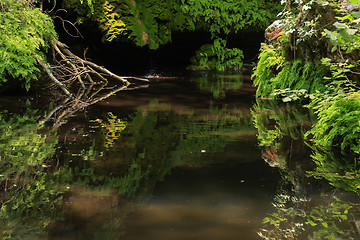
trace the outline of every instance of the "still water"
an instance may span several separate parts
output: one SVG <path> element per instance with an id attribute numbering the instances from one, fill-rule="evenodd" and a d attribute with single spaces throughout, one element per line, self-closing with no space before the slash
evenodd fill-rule
<path id="1" fill-rule="evenodd" d="M 303 135 L 316 119 L 312 113 L 302 107 L 274 103 L 268 100 L 256 100 L 249 73 L 229 73 L 221 75 L 205 72 L 178 77 L 150 77 L 151 83 L 146 87 L 121 92 L 78 113 L 56 131 L 49 131 L 32 126 L 36 113 L 27 112 L 26 118 L 15 115 L 9 121 L 2 117 L 3 131 L 0 148 L 4 149 L 2 178 L 1 236 L 5 239 L 113 239 L 136 240 L 140 239 L 189 240 L 201 239 L 218 240 L 252 240 L 265 238 L 274 239 L 320 239 L 325 236 L 339 234 L 355 240 L 358 235 L 354 220 L 346 222 L 351 206 L 328 197 L 335 195 L 334 189 L 324 182 L 306 176 L 306 171 L 314 169 L 315 165 L 310 158 L 310 149 L 304 144 Z M 352 195 L 338 191 L 340 195 L 352 199 L 352 207 L 357 206 Z M 320 221 L 332 226 L 331 231 L 324 225 Z M 343 219 L 341 226 L 337 225 L 338 219 Z M 15 164 L 13 159 L 22 163 Z"/>

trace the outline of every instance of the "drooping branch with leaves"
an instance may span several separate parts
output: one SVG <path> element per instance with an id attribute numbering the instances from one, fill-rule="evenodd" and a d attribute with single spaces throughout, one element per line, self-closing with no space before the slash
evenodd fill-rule
<path id="1" fill-rule="evenodd" d="M 44 80 L 48 79 L 48 85 L 50 87 L 54 102 L 59 104 L 53 109 L 52 109 L 47 117 L 39 122 L 42 123 L 49 120 L 56 112 L 55 125 L 59 125 L 64 119 L 64 115 L 70 115 L 75 112 L 88 106 L 104 99 L 119 91 L 127 89 L 130 84 L 129 80 L 133 77 L 120 76 L 86 59 L 81 58 L 72 53 L 68 47 L 63 43 L 57 40 L 57 36 L 52 19 L 46 14 L 42 12 L 40 8 L 36 7 L 34 2 L 30 1 L 1 0 L 0 19 L 0 84 L 5 85 L 11 85 L 15 83 L 22 86 L 28 91 L 33 83 L 40 78 Z M 148 83 L 148 80 L 140 78 L 134 78 L 138 81 Z M 114 80 L 112 86 L 108 86 L 109 80 Z"/>

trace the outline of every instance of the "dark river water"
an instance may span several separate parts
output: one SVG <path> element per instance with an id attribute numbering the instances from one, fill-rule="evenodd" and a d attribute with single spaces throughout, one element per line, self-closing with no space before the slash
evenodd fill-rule
<path id="1" fill-rule="evenodd" d="M 349 209 L 355 209 L 357 197 L 333 188 L 325 181 L 317 181 L 306 174 L 316 166 L 310 159 L 311 149 L 304 144 L 303 135 L 317 118 L 310 111 L 300 106 L 293 106 L 255 98 L 255 90 L 247 72 L 218 74 L 205 72 L 177 77 L 148 76 L 151 83 L 146 87 L 121 92 L 78 113 L 54 133 L 41 132 L 41 137 L 48 139 L 42 142 L 34 132 L 23 139 L 16 133 L 16 143 L 7 143 L 14 151 L 5 152 L 15 158 L 27 157 L 29 167 L 0 175 L 10 178 L 3 180 L 1 221 L 3 228 L 0 233 L 3 239 L 46 239 L 63 240 L 67 239 L 182 240 L 236 240 L 275 239 L 331 239 L 323 236 L 346 236 L 338 239 L 359 239 L 354 212 L 350 222 Z M 335 195 L 350 199 L 353 205 L 333 199 Z M 29 151 L 21 148 L 30 148 L 31 143 L 38 144 Z M 12 168 L 16 163 L 1 166 Z M 5 99 L 0 101 L 3 106 L 7 104 Z M 42 159 L 42 163 L 32 164 L 37 160 Z M 3 135 L 0 143 L 5 143 Z"/>

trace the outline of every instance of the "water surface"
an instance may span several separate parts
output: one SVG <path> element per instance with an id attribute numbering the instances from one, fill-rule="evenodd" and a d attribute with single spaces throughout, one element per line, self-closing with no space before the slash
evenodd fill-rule
<path id="1" fill-rule="evenodd" d="M 2 123 L 12 128 L 0 144 L 9 140 L 13 150 L 6 150 L 9 157 L 5 162 L 7 169 L 1 176 L 8 176 L 3 184 L 1 221 L 4 227 L 1 234 L 11 239 L 179 239 L 247 240 L 260 239 L 259 232 L 286 239 L 308 239 L 309 235 L 324 231 L 316 229 L 317 221 L 335 222 L 325 214 L 337 217 L 338 211 L 342 214 L 339 219 L 347 214 L 347 207 L 335 201 L 330 208 L 328 194 L 335 195 L 327 184 L 306 176 L 306 172 L 316 167 L 310 156 L 311 150 L 305 145 L 303 136 L 316 119 L 312 113 L 300 106 L 277 103 L 270 100 L 256 100 L 249 74 L 240 72 L 220 74 L 200 72 L 195 74 L 176 77 L 151 77 L 149 86 L 127 91 L 123 91 L 76 114 L 56 131 L 38 130 L 35 119 L 36 113 L 28 112 L 26 117 L 16 117 Z M 324 216 L 315 218 L 314 212 L 329 208 L 335 211 L 324 211 Z M 13 159 L 25 161 L 17 166 Z M 342 226 L 348 233 L 356 230 Z M 303 219 L 304 213 L 308 213 L 312 218 Z M 304 224 L 315 229 L 302 229 Z M 291 212 L 295 205 L 299 212 Z M 333 234 L 330 230 L 326 228 L 326 233 Z"/>
<path id="2" fill-rule="evenodd" d="M 107 175 L 116 175 L 134 161 L 148 171 L 131 197 L 132 209 L 124 220 L 124 234 L 120 239 L 259 239 L 257 232 L 264 217 L 271 207 L 271 202 L 276 192 L 280 175 L 278 169 L 271 168 L 263 160 L 257 142 L 257 132 L 252 123 L 250 110 L 254 102 L 254 89 L 248 75 L 237 74 L 219 75 L 208 73 L 201 73 L 188 77 L 152 77 L 150 87 L 121 93 L 98 104 L 87 111 L 87 118 L 105 120 L 109 112 L 119 120 L 126 122 L 127 126 L 101 156 L 93 161 Z M 87 128 L 77 118 L 63 128 L 69 130 Z M 84 232 L 90 230 L 86 227 L 75 231 Z"/>

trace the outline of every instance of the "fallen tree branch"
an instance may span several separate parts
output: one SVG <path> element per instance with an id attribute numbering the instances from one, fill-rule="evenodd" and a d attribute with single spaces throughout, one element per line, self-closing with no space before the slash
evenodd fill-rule
<path id="1" fill-rule="evenodd" d="M 101 72 L 108 75 L 110 77 L 117 79 L 121 81 L 125 84 L 129 82 L 123 77 L 117 75 L 113 73 L 105 68 L 98 65 L 92 62 L 85 60 L 82 59 L 74 54 L 69 50 L 67 45 L 57 40 L 56 39 L 55 44 L 64 54 L 68 55 L 68 56 L 80 61 L 86 65 L 87 65 L 93 68 L 97 71 Z"/>
<path id="2" fill-rule="evenodd" d="M 67 96 L 71 97 L 72 95 L 69 91 L 65 86 L 65 85 L 58 80 L 52 73 L 49 67 L 43 62 L 40 59 L 36 58 L 37 61 L 42 67 L 45 71 L 49 77 L 56 85 L 60 87 Z"/>
<path id="3" fill-rule="evenodd" d="M 132 77 L 128 76 L 129 77 L 123 77 L 121 78 L 128 79 L 134 79 L 148 83 L 150 83 L 150 81 L 148 79 L 136 77 Z"/>
<path id="4" fill-rule="evenodd" d="M 85 85 L 81 78 L 81 76 L 79 74 L 77 67 L 68 59 L 64 55 L 57 46 L 58 45 L 54 45 L 54 49 L 55 49 L 57 53 L 58 52 L 63 60 L 73 68 L 77 76 L 77 78 L 79 82 L 80 83 L 82 88 L 85 89 Z"/>
<path id="5" fill-rule="evenodd" d="M 45 63 L 38 59 L 37 60 L 56 87 L 60 88 L 62 93 L 60 93 L 59 104 L 50 111 L 45 118 L 39 121 L 39 124 L 43 124 L 51 120 L 53 121 L 53 127 L 57 128 L 67 121 L 65 120 L 72 116 L 78 111 L 82 110 L 87 107 L 105 99 L 123 90 L 132 90 L 141 87 L 147 87 L 150 81 L 147 79 L 137 77 L 125 76 L 118 76 L 105 68 L 87 60 L 82 59 L 71 52 L 66 44 L 56 40 L 53 43 L 53 50 L 55 65 L 52 67 L 48 67 Z M 147 84 L 138 84 L 138 87 L 130 88 L 127 87 L 131 84 L 128 79 L 136 80 Z M 120 81 L 120 84 L 117 84 L 112 81 L 109 85 L 109 78 L 115 79 Z M 50 91 L 55 95 L 56 91 Z M 63 92 L 66 97 L 64 100 Z"/>

